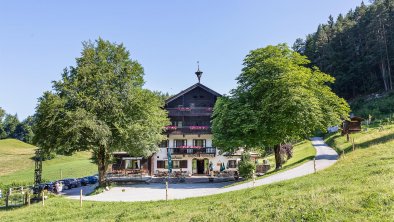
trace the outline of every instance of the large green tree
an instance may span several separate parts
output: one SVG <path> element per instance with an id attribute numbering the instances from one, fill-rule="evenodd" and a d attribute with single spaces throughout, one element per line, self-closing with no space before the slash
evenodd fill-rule
<path id="1" fill-rule="evenodd" d="M 13 115 L 9 114 L 5 114 L 5 117 L 3 123 L 3 128 L 5 132 L 7 138 L 15 138 L 15 131 L 17 127 L 20 123 L 19 118 L 18 120 L 17 114 Z"/>
<path id="2" fill-rule="evenodd" d="M 39 100 L 39 104 L 36 109 L 34 131 L 34 142 L 48 152 L 72 153 L 76 151 L 87 150 L 92 150 L 94 158 L 98 164 L 99 180 L 100 186 L 104 185 L 106 172 L 110 161 L 111 152 L 120 150 L 125 151 L 132 155 L 143 156 L 149 156 L 158 149 L 157 145 L 163 138 L 162 131 L 164 126 L 168 124 L 166 113 L 162 108 L 163 102 L 160 98 L 150 91 L 142 88 L 144 83 L 143 77 L 144 73 L 141 65 L 136 61 L 130 59 L 129 53 L 122 44 L 116 44 L 100 39 L 94 42 L 84 42 L 81 57 L 76 59 L 76 66 L 64 70 L 61 80 L 54 82 L 52 92 L 46 92 Z"/>
<path id="3" fill-rule="evenodd" d="M 327 84 L 333 82 L 334 78 L 320 71 L 316 68 L 308 68 L 310 62 L 303 56 L 289 49 L 287 45 L 281 44 L 276 46 L 270 46 L 251 51 L 244 60 L 244 68 L 237 79 L 238 83 L 237 88 L 231 91 L 231 95 L 219 98 L 214 108 L 213 125 L 214 143 L 219 147 L 225 150 L 232 151 L 239 147 L 253 148 L 274 147 L 276 163 L 276 168 L 281 168 L 280 145 L 290 140 L 304 138 L 312 135 L 315 130 L 326 130 L 327 126 L 339 124 L 341 118 L 348 117 L 349 107 L 345 100 L 335 95 Z"/>
<path id="4" fill-rule="evenodd" d="M 32 116 L 28 116 L 28 117 L 17 125 L 13 134 L 13 138 L 23 141 L 32 144 L 33 134 L 34 136 L 32 128 L 34 121 L 33 117 Z"/>
<path id="5" fill-rule="evenodd" d="M 5 114 L 5 110 L 0 107 L 0 139 L 2 139 L 6 138 L 6 134 L 3 124 L 3 119 L 6 113 Z"/>

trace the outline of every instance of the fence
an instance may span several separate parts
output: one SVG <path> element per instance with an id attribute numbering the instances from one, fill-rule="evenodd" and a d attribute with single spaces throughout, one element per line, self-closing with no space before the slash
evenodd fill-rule
<path id="1" fill-rule="evenodd" d="M 8 191 L 1 190 L 0 195 L 0 208 L 16 207 L 30 204 L 31 198 L 34 197 L 32 187 L 13 187 L 6 190 Z"/>

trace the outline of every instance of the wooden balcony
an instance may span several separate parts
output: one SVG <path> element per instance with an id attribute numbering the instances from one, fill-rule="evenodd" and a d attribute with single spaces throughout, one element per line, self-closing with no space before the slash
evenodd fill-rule
<path id="1" fill-rule="evenodd" d="M 190 155 L 207 154 L 216 155 L 216 148 L 214 147 L 207 147 L 195 148 L 197 147 L 189 148 L 184 148 L 178 147 L 180 148 L 167 148 L 167 152 L 169 152 L 173 155 Z"/>
<path id="2" fill-rule="evenodd" d="M 184 126 L 180 127 L 176 126 L 167 126 L 166 125 L 165 130 L 167 134 L 177 135 L 188 134 L 188 135 L 193 134 L 211 134 L 211 127 L 209 126 Z"/>
<path id="3" fill-rule="evenodd" d="M 212 107 L 179 107 L 177 108 L 166 108 L 166 109 L 168 112 L 168 116 L 207 116 L 211 116 L 212 114 Z"/>

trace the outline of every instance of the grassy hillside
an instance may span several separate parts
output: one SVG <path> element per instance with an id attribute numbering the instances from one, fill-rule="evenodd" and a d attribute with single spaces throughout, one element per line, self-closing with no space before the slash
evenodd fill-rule
<path id="1" fill-rule="evenodd" d="M 269 160 L 269 162 L 271 167 L 269 171 L 265 174 L 262 176 L 255 178 L 258 179 L 262 179 L 264 178 L 280 172 L 285 171 L 298 166 L 314 158 L 316 154 L 316 150 L 315 149 L 310 141 L 304 141 L 294 145 L 293 150 L 293 157 L 285 162 L 282 166 L 282 169 L 276 171 L 275 168 L 275 158 L 273 153 L 265 158 Z M 239 182 L 228 185 L 228 187 L 233 186 L 251 181 L 253 180 L 251 179 L 247 179 L 249 180 L 244 180 Z"/>
<path id="2" fill-rule="evenodd" d="M 293 149 L 293 157 L 284 163 L 282 167 L 282 171 L 287 170 L 294 167 L 302 164 L 308 161 L 313 159 L 316 154 L 316 150 L 315 149 L 310 141 L 303 141 L 303 142 L 296 144 Z M 270 161 L 271 169 L 268 173 L 271 173 L 275 171 L 275 158 L 273 154 L 266 158 Z"/>
<path id="3" fill-rule="evenodd" d="M 14 183 L 19 184 L 33 184 L 34 180 L 34 161 L 32 160 L 36 147 L 30 145 L 14 139 L 6 139 L 4 140 L 0 140 L 0 184 L 6 185 Z M 91 153 L 89 152 L 80 152 L 70 156 L 58 156 L 51 160 L 43 161 L 43 180 L 54 180 L 60 178 L 60 173 L 62 170 L 63 178 L 70 177 L 79 177 L 93 174 L 93 173 L 97 172 L 97 166 L 90 161 Z"/>
<path id="4" fill-rule="evenodd" d="M 367 119 L 369 115 L 372 115 L 374 119 L 375 118 L 379 119 L 386 118 L 392 114 L 394 114 L 394 91 L 391 92 L 379 95 L 378 96 L 374 95 L 366 96 L 358 98 L 350 102 L 350 105 L 353 113 L 358 116 L 361 116 Z"/>
<path id="5" fill-rule="evenodd" d="M 79 208 L 79 202 L 60 197 L 49 199 L 44 208 L 39 204 L 23 208 L 0 212 L 0 217 L 5 221 L 19 221 L 23 220 L 40 221 L 58 220 L 63 221 L 88 220 L 124 221 L 128 220 L 149 221 L 155 220 L 166 221 L 394 221 L 394 126 L 381 130 L 373 129 L 361 134 L 356 135 L 357 147 L 356 151 L 348 153 L 333 166 L 315 174 L 287 181 L 264 186 L 206 197 L 181 200 L 137 203 L 119 203 L 85 202 L 83 208 Z M 349 150 L 350 144 L 345 142 L 342 137 L 334 136 L 329 137 L 329 142 L 337 145 L 340 150 L 345 149 Z"/>
<path id="6" fill-rule="evenodd" d="M 5 139 L 0 141 L 0 176 L 11 174 L 17 171 L 22 170 L 29 169 L 32 165 L 32 160 L 30 159 L 34 154 L 34 150 L 36 147 L 14 139 Z"/>

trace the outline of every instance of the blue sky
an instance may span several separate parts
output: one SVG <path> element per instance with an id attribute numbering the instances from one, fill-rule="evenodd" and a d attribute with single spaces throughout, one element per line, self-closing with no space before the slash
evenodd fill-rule
<path id="1" fill-rule="evenodd" d="M 195 83 L 196 61 L 200 61 L 200 67 L 203 72 L 202 83 L 220 93 L 228 93 L 236 84 L 235 78 L 241 71 L 243 58 L 252 50 L 272 44 L 285 43 L 292 44 L 296 38 L 302 37 L 315 31 L 318 24 L 326 22 L 330 13 L 335 17 L 340 13 L 344 13 L 360 4 L 362 0 L 290 0 L 260 1 L 238 0 L 164 1 L 62 1 L 1 1 L 0 7 L 0 107 L 12 114 L 18 113 L 20 119 L 33 114 L 39 97 L 46 91 L 51 89 L 51 81 L 58 80 L 63 69 L 68 66 L 75 65 L 75 58 L 79 56 L 82 48 L 81 41 L 93 40 L 101 37 L 112 42 L 123 43 L 131 53 L 131 57 L 141 63 L 145 70 L 145 87 L 154 90 L 158 90 L 174 94 Z"/>

